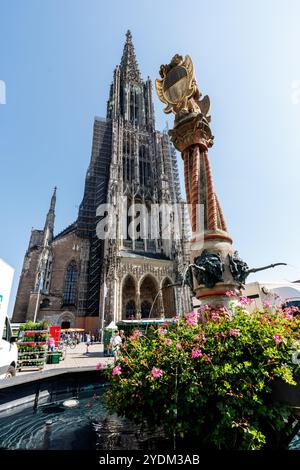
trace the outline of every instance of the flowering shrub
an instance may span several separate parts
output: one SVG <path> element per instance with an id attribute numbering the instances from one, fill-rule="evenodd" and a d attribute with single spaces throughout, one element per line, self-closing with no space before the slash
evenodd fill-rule
<path id="1" fill-rule="evenodd" d="M 284 310 L 266 307 L 261 311 L 248 314 L 245 300 L 230 308 L 210 306 L 202 307 L 200 314 L 190 313 L 161 328 L 149 330 L 147 335 L 133 334 L 128 340 L 114 368 L 108 371 L 112 388 L 107 392 L 106 403 L 109 410 L 130 419 L 139 425 L 146 422 L 150 428 L 163 427 L 166 434 L 170 436 L 176 435 L 178 439 L 204 448 L 243 449 L 260 449 L 271 440 L 272 429 L 281 430 L 291 412 L 288 406 L 271 401 L 272 383 L 276 378 L 295 386 L 296 365 L 291 362 L 293 343 L 300 338 L 300 320 Z"/>

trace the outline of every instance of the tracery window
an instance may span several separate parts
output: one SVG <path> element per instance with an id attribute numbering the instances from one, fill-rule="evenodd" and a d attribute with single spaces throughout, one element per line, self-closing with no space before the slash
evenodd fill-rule
<path id="1" fill-rule="evenodd" d="M 70 305 L 74 305 L 76 304 L 77 282 L 78 273 L 77 272 L 77 266 L 75 262 L 76 261 L 72 261 L 68 266 L 65 277 L 64 288 L 63 298 L 64 304 Z"/>

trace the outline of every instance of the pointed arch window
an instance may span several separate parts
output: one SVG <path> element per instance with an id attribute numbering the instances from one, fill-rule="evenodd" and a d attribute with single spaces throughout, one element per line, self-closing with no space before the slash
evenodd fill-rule
<path id="1" fill-rule="evenodd" d="M 77 268 L 75 261 L 72 261 L 68 266 L 66 272 L 64 284 L 64 289 L 63 300 L 65 305 L 75 305 L 76 303 L 77 283 L 77 279 L 78 275 Z"/>

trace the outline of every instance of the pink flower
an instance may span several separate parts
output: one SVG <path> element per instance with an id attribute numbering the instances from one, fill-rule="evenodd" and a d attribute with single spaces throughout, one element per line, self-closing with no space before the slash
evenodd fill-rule
<path id="1" fill-rule="evenodd" d="M 96 364 L 96 370 L 100 370 L 104 367 L 103 366 L 100 362 Z"/>
<path id="2" fill-rule="evenodd" d="M 268 301 L 263 301 L 262 304 L 264 308 L 268 308 L 272 307 L 272 302 Z"/>
<path id="3" fill-rule="evenodd" d="M 245 296 L 244 297 L 240 297 L 238 301 L 240 305 L 245 306 L 246 306 L 252 303 L 252 299 L 249 298 Z"/>
<path id="4" fill-rule="evenodd" d="M 229 333 L 230 336 L 240 336 L 240 330 L 236 329 L 231 329 Z"/>
<path id="5" fill-rule="evenodd" d="M 291 314 L 294 313 L 299 312 L 299 308 L 294 306 L 290 306 L 292 307 L 287 307 L 283 309 L 283 312 L 287 314 Z"/>
<path id="6" fill-rule="evenodd" d="M 173 343 L 172 342 L 170 338 L 166 338 L 165 340 L 165 344 L 169 346 Z"/>
<path id="7" fill-rule="evenodd" d="M 203 355 L 201 349 L 196 349 L 198 350 L 192 350 L 192 358 L 194 359 L 202 356 Z"/>
<path id="8" fill-rule="evenodd" d="M 220 319 L 220 316 L 218 312 L 214 311 L 212 311 L 211 314 L 211 319 L 212 321 L 216 321 Z"/>
<path id="9" fill-rule="evenodd" d="M 191 326 L 197 326 L 197 321 L 194 319 L 190 318 L 186 320 L 187 324 Z"/>
<path id="10" fill-rule="evenodd" d="M 163 335 L 167 334 L 167 330 L 161 327 L 159 327 L 157 331 L 158 331 L 158 333 Z"/>
<path id="11" fill-rule="evenodd" d="M 209 311 L 211 310 L 209 309 L 211 309 L 209 305 L 203 305 L 202 307 L 201 305 L 198 311 L 202 312 Z"/>
<path id="12" fill-rule="evenodd" d="M 277 345 L 281 343 L 282 341 L 283 343 L 283 339 L 281 335 L 279 334 L 274 334 L 273 337 L 276 344 Z"/>
<path id="13" fill-rule="evenodd" d="M 121 367 L 119 366 L 115 366 L 113 369 L 112 374 L 113 376 L 117 375 L 121 375 Z"/>
<path id="14" fill-rule="evenodd" d="M 195 336 L 195 341 L 199 341 L 200 340 L 200 336 L 198 335 Z"/>
<path id="15" fill-rule="evenodd" d="M 160 369 L 155 367 L 153 367 L 151 373 L 151 374 L 154 378 L 158 378 L 162 377 L 163 373 L 164 372 Z"/>
<path id="16" fill-rule="evenodd" d="M 199 315 L 199 313 L 197 312 L 190 312 L 185 314 L 185 318 L 188 325 L 193 326 L 197 326 Z"/>
<path id="17" fill-rule="evenodd" d="M 133 332 L 133 336 L 136 337 L 141 337 L 142 336 L 142 332 L 140 330 L 136 330 Z"/>
<path id="18" fill-rule="evenodd" d="M 227 291 L 225 294 L 227 297 L 232 297 L 236 296 L 236 293 L 232 290 Z"/>
<path id="19" fill-rule="evenodd" d="M 179 342 L 176 346 L 177 350 L 182 350 L 182 346 Z"/>

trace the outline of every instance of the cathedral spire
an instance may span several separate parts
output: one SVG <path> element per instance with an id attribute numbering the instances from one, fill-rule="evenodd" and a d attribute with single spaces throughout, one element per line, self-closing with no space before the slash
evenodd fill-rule
<path id="1" fill-rule="evenodd" d="M 57 187 L 55 187 L 51 198 L 50 207 L 48 212 L 47 215 L 44 228 L 44 242 L 51 242 L 53 238 L 54 227 L 55 215 L 56 197 Z"/>
<path id="2" fill-rule="evenodd" d="M 55 186 L 51 199 L 50 208 L 49 210 L 54 212 L 55 211 L 56 201 L 56 197 L 57 187 Z"/>
<path id="3" fill-rule="evenodd" d="M 140 83 L 141 81 L 140 70 L 139 72 L 138 64 L 136 59 L 135 52 L 132 40 L 132 35 L 129 29 L 126 34 L 126 41 L 124 47 L 123 53 L 120 66 L 123 79 L 133 82 L 137 82 Z"/>

